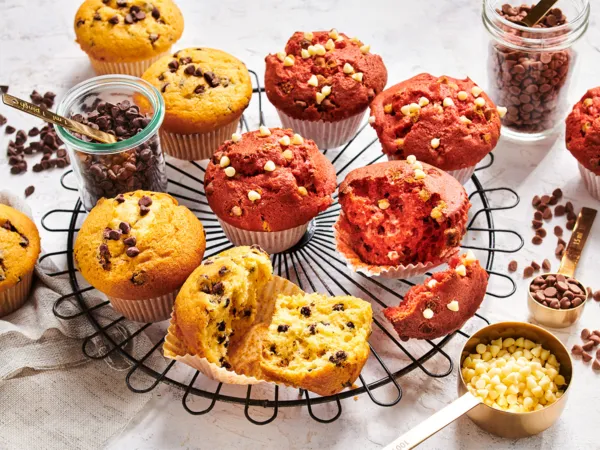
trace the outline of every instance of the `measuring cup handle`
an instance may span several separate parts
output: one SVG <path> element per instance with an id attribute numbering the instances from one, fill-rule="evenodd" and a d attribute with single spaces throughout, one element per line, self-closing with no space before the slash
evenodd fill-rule
<path id="1" fill-rule="evenodd" d="M 419 424 L 384 448 L 384 450 L 405 450 L 412 449 L 469 411 L 477 405 L 482 403 L 480 399 L 467 392 L 458 399 Z"/>
<path id="2" fill-rule="evenodd" d="M 579 215 L 567 246 L 564 252 L 558 272 L 559 273 L 569 277 L 574 277 L 575 271 L 585 244 L 589 235 L 597 213 L 595 209 L 583 207 Z"/>

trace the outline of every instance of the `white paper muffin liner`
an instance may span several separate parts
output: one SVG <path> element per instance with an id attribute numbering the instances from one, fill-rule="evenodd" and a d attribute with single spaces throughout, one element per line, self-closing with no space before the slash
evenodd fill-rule
<path id="1" fill-rule="evenodd" d="M 280 231 L 270 232 L 250 231 L 235 227 L 218 218 L 219 222 L 222 227 L 225 234 L 230 241 L 237 246 L 257 244 L 269 254 L 280 253 L 294 246 L 302 237 L 308 228 L 309 222 L 300 226 L 286 230 Z"/>
<path id="2" fill-rule="evenodd" d="M 167 51 L 153 57 L 139 61 L 125 62 L 114 62 L 104 61 L 89 57 L 92 66 L 97 75 L 116 74 L 123 74 L 141 77 L 146 70 L 155 62 L 164 56 L 171 53 L 171 47 Z"/>
<path id="3" fill-rule="evenodd" d="M 120 313 L 126 318 L 134 321 L 146 323 L 151 322 L 156 322 L 166 320 L 171 316 L 172 309 L 178 290 L 172 292 L 161 296 L 139 300 L 130 300 L 107 296 L 113 308 Z"/>
<path id="4" fill-rule="evenodd" d="M 465 168 L 454 170 L 444 171 L 454 177 L 458 181 L 463 185 L 467 183 L 471 178 L 476 168 L 476 164 L 475 166 L 470 166 Z M 386 155 L 388 160 L 388 161 L 401 160 L 402 158 L 397 157 L 394 155 Z M 439 169 L 442 170 L 444 169 Z"/>
<path id="5" fill-rule="evenodd" d="M 334 227 L 334 234 L 336 242 L 336 248 L 346 262 L 348 268 L 352 271 L 362 273 L 370 277 L 379 277 L 392 279 L 409 278 L 425 274 L 431 269 L 443 264 L 453 256 L 459 252 L 460 248 L 457 247 L 448 252 L 447 256 L 438 261 L 433 262 L 404 265 L 374 265 L 363 262 L 350 246 L 343 241 L 340 237 L 336 227 Z"/>
<path id="6" fill-rule="evenodd" d="M 232 134 L 236 132 L 239 124 L 240 118 L 238 118 L 231 123 L 210 132 L 190 134 L 182 134 L 169 132 L 161 128 L 159 132 L 163 150 L 171 156 L 181 160 L 192 161 L 210 159 L 213 154 L 224 141 L 231 139 Z"/>
<path id="7" fill-rule="evenodd" d="M 600 200 L 600 175 L 597 175 L 589 169 L 585 168 L 582 164 L 578 163 L 579 169 L 585 185 L 588 191 L 593 198 Z"/>
<path id="8" fill-rule="evenodd" d="M 262 380 L 257 378 L 239 374 L 221 367 L 214 363 L 209 362 L 206 358 L 200 357 L 186 353 L 185 344 L 175 335 L 175 324 L 172 317 L 171 322 L 167 333 L 163 347 L 164 357 L 179 361 L 199 371 L 213 380 L 229 384 L 244 385 L 252 385 L 262 383 L 269 380 Z M 263 308 L 258 310 L 256 322 L 270 323 L 276 299 L 279 294 L 290 295 L 298 294 L 303 292 L 299 287 L 287 280 L 277 276 L 273 276 L 258 295 L 258 304 Z"/>
<path id="9" fill-rule="evenodd" d="M 283 128 L 290 128 L 295 132 L 306 138 L 312 139 L 316 144 L 319 149 L 326 149 L 335 148 L 345 144 L 351 140 L 355 135 L 365 115 L 365 111 L 343 120 L 334 122 L 318 121 L 310 121 L 292 118 L 281 111 L 277 109 Z"/>
<path id="10" fill-rule="evenodd" d="M 33 278 L 34 269 L 32 267 L 31 271 L 22 276 L 20 282 L 4 291 L 0 293 L 0 317 L 6 316 L 19 308 L 25 303 L 28 298 Z"/>

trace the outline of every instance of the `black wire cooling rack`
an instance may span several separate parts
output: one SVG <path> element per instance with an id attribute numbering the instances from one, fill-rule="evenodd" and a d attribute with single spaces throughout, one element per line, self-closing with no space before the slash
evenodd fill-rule
<path id="1" fill-rule="evenodd" d="M 403 391 L 397 379 L 416 369 L 433 378 L 446 377 L 453 371 L 453 362 L 443 348 L 454 335 L 435 340 L 402 342 L 380 313 L 383 308 L 397 304 L 404 298 L 400 292 L 415 284 L 408 280 L 380 280 L 350 271 L 335 250 L 333 227 L 340 210 L 336 192 L 331 207 L 316 217 L 299 243 L 288 251 L 271 256 L 275 273 L 294 282 L 307 292 L 326 292 L 331 295 L 356 295 L 372 302 L 374 309 L 374 332 L 369 344 L 372 355 L 359 378 L 360 383 L 334 396 L 320 397 L 306 391 L 270 385 L 239 387 L 213 382 L 184 364 L 172 360 L 159 369 L 149 362 L 158 354 L 164 363 L 161 351 L 164 336 L 141 359 L 133 355 L 129 348 L 135 337 L 146 331 L 150 332 L 158 324 L 142 324 L 133 334 L 121 327 L 122 317 L 101 326 L 97 316 L 102 308 L 110 307 L 108 301 L 91 303 L 84 295 L 94 290 L 78 274 L 72 255 L 75 238 L 86 212 L 78 198 L 73 209 L 53 209 L 43 216 L 42 225 L 47 231 L 66 234 L 66 250 L 46 254 L 40 259 L 61 255 L 66 256 L 67 269 L 49 274 L 53 276 L 67 275 L 73 291 L 57 300 L 52 311 L 61 320 L 86 319 L 96 331 L 84 339 L 82 350 L 91 359 L 102 359 L 120 355 L 129 367 L 125 382 L 132 391 L 140 393 L 151 391 L 163 382 L 183 390 L 182 405 L 190 414 L 199 415 L 209 413 L 218 401 L 243 404 L 245 417 L 254 424 L 263 425 L 274 421 L 281 407 L 306 406 L 309 416 L 320 423 L 329 423 L 340 417 L 342 410 L 341 400 L 365 393 L 376 405 L 389 408 L 401 402 Z M 523 246 L 523 238 L 516 231 L 494 228 L 493 211 L 515 208 L 519 201 L 517 193 L 508 187 L 485 189 L 475 174 L 467 188 L 473 208 L 464 242 L 474 241 L 472 245 L 463 245 L 462 249 L 471 249 L 478 253 L 490 276 L 505 280 L 506 292 L 486 292 L 490 297 L 505 298 L 515 293 L 516 285 L 509 276 L 492 270 L 496 252 L 513 253 Z M 169 193 L 191 209 L 204 224 L 207 245 L 205 257 L 210 257 L 233 246 L 226 237 L 208 205 L 203 188 L 204 162 L 167 162 L 169 177 Z M 334 164 L 339 181 L 353 168 L 381 161 L 385 156 L 378 150 L 368 152 L 378 139 L 369 140 L 362 148 L 358 143 L 363 137 L 366 123 L 348 144 L 338 150 L 324 150 Z M 262 92 L 257 74 L 251 71 L 256 83 L 254 94 L 258 101 L 259 125 L 263 124 Z M 54 215 L 70 215 L 68 228 L 56 228 L 46 223 Z M 428 369 L 424 364 L 433 357 L 443 358 L 448 368 L 439 372 Z M 501 233 L 513 236 L 514 248 L 496 248 L 496 238 Z M 259 420 L 250 416 L 251 407 L 272 408 L 272 414 L 265 419 Z M 325 403 L 333 405 L 326 419 L 315 414 L 314 406 Z M 496 193 L 505 198 L 512 198 L 510 205 L 494 206 L 489 198 Z M 62 176 L 61 184 L 66 190 L 78 192 L 75 187 L 68 185 L 69 171 Z M 387 385 L 386 400 L 376 398 L 373 391 Z M 195 398 L 203 398 L 208 405 L 200 409 L 191 408 Z M 484 170 L 493 164 L 494 159 L 492 153 L 476 171 Z M 133 380 L 141 375 L 150 385 L 140 386 Z M 246 118 L 242 117 L 242 130 L 250 130 Z M 489 323 L 483 316 L 477 314 L 474 319 Z M 166 328 L 164 324 L 159 332 L 163 336 Z M 462 329 L 458 334 L 469 337 Z M 372 156 L 372 160 L 362 162 Z"/>

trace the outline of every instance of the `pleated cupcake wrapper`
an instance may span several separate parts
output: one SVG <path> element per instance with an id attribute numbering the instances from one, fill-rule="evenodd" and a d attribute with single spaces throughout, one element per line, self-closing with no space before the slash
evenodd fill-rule
<path id="1" fill-rule="evenodd" d="M 21 307 L 27 300 L 31 288 L 33 277 L 33 268 L 31 271 L 21 277 L 21 281 L 15 285 L 0 293 L 0 317 L 6 316 Z"/>
<path id="2" fill-rule="evenodd" d="M 224 221 L 218 218 L 219 222 L 222 227 L 225 234 L 229 240 L 237 246 L 257 244 L 269 254 L 279 253 L 293 247 L 302 237 L 308 228 L 309 222 L 300 226 L 287 230 L 271 232 L 261 232 L 244 230 L 231 225 Z"/>
<path id="3" fill-rule="evenodd" d="M 454 170 L 444 170 L 462 184 L 466 184 L 471 178 L 476 168 L 476 165 L 470 166 L 465 168 Z M 388 161 L 400 160 L 403 158 L 396 157 L 393 155 L 387 155 Z M 440 169 L 443 170 L 445 169 Z"/>
<path id="4" fill-rule="evenodd" d="M 130 300 L 107 296 L 113 308 L 120 313 L 127 319 L 143 323 L 163 321 L 169 319 L 178 290 L 172 292 L 161 296 L 139 300 Z"/>
<path id="5" fill-rule="evenodd" d="M 335 148 L 344 145 L 354 137 L 364 117 L 365 112 L 360 113 L 343 120 L 334 122 L 318 121 L 310 121 L 292 118 L 281 111 L 277 110 L 279 116 L 284 128 L 290 128 L 295 132 L 306 138 L 312 139 L 320 149 L 324 149 Z"/>
<path id="6" fill-rule="evenodd" d="M 239 124 L 240 118 L 238 118 L 231 123 L 210 132 L 189 134 L 182 134 L 169 132 L 163 129 L 159 131 L 163 150 L 169 155 L 178 159 L 189 161 L 195 161 L 209 159 L 213 156 L 213 154 L 224 141 L 231 139 L 232 134 L 236 132 Z"/>
<path id="7" fill-rule="evenodd" d="M 163 347 L 164 357 L 179 361 L 199 371 L 208 377 L 216 381 L 229 384 L 244 385 L 252 385 L 262 383 L 269 380 L 262 380 L 257 378 L 239 374 L 221 367 L 214 363 L 210 362 L 205 358 L 194 355 L 188 354 L 184 343 L 175 335 L 175 324 L 172 316 Z M 273 276 L 271 280 L 266 284 L 258 296 L 258 303 L 262 308 L 257 315 L 257 322 L 262 321 L 270 323 L 271 318 L 277 296 L 281 294 L 288 295 L 298 294 L 303 292 L 299 287 L 287 280 L 277 276 Z"/>
<path id="8" fill-rule="evenodd" d="M 97 75 L 116 74 L 124 74 L 141 77 L 146 70 L 155 62 L 164 56 L 171 53 L 170 47 L 169 50 L 165 52 L 150 58 L 138 61 L 124 62 L 114 62 L 104 61 L 89 57 L 92 66 Z"/>
<path id="9" fill-rule="evenodd" d="M 593 198 L 600 200 L 600 175 L 596 175 L 596 174 L 579 163 L 578 166 L 585 185 L 588 191 Z"/>
<path id="10" fill-rule="evenodd" d="M 335 225 L 334 228 L 334 233 L 336 241 L 336 249 L 342 256 L 346 262 L 348 268 L 355 272 L 362 273 L 370 277 L 379 277 L 392 279 L 409 278 L 425 274 L 429 270 L 442 264 L 458 253 L 461 248 L 457 247 L 448 252 L 447 256 L 437 261 L 433 262 L 404 265 L 374 265 L 363 262 L 353 249 L 341 239 Z"/>

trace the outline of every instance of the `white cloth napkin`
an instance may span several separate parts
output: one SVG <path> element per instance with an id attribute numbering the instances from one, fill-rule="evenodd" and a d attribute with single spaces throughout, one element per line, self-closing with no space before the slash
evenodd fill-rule
<path id="1" fill-rule="evenodd" d="M 104 360 L 90 360 L 82 352 L 82 340 L 95 331 L 85 317 L 64 321 L 55 317 L 51 309 L 58 298 L 73 291 L 67 276 L 50 277 L 46 274 L 60 270 L 47 258 L 35 268 L 36 278 L 28 301 L 18 310 L 0 320 L 0 449 L 17 449 L 97 449 L 112 436 L 120 432 L 151 398 L 152 394 L 135 394 L 126 387 L 125 379 L 130 363 L 115 352 Z M 128 351 L 138 358 L 146 354 L 153 346 L 146 334 L 142 333 L 133 339 Z M 0 201 L 31 216 L 30 211 L 23 199 L 5 191 L 0 193 Z M 128 333 L 134 333 L 141 325 L 122 320 L 118 326 L 111 328 L 122 335 L 114 338 L 118 343 Z M 104 325 L 121 316 L 109 306 L 98 309 L 95 317 Z M 84 295 L 91 305 L 106 300 L 95 290 Z M 158 370 L 165 365 L 164 359 L 155 352 L 148 363 Z M 62 303 L 61 311 L 78 311 L 75 300 Z M 102 338 L 97 337 L 90 346 L 103 346 Z"/>

